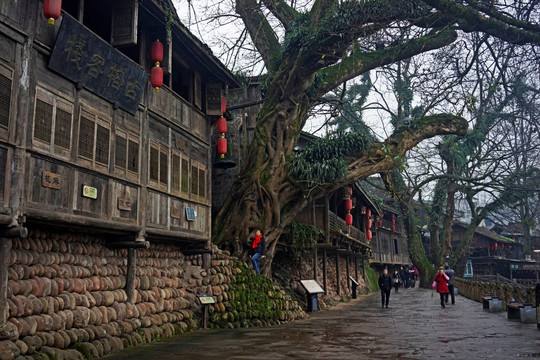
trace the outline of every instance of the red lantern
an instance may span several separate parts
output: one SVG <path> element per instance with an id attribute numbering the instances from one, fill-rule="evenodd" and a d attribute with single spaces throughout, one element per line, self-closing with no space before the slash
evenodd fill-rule
<path id="1" fill-rule="evenodd" d="M 50 26 L 54 26 L 55 24 L 55 20 L 59 18 L 61 14 L 62 2 L 61 0 L 44 0 L 43 7 L 43 11 L 44 15 L 48 20 L 48 25 Z"/>
<path id="2" fill-rule="evenodd" d="M 152 63 L 156 66 L 160 66 L 160 63 L 163 62 L 164 53 L 163 48 L 163 44 L 158 40 L 157 40 L 152 43 L 151 48 L 151 57 Z"/>
<path id="3" fill-rule="evenodd" d="M 393 217 L 392 221 L 392 225 L 395 225 L 396 223 L 395 219 Z"/>
<path id="4" fill-rule="evenodd" d="M 369 230 L 372 226 L 372 223 L 370 219 L 368 219 L 366 223 L 367 230 L 368 228 Z"/>
<path id="5" fill-rule="evenodd" d="M 494 249 L 497 250 L 498 246 L 498 243 L 495 243 L 494 245 Z"/>
<path id="6" fill-rule="evenodd" d="M 353 189 L 352 185 L 348 185 L 349 189 L 349 193 L 352 197 L 353 193 Z"/>
<path id="7" fill-rule="evenodd" d="M 372 234 L 371 230 L 368 230 L 366 233 L 366 238 L 369 240 L 373 239 L 372 238 Z"/>
<path id="8" fill-rule="evenodd" d="M 226 110 L 227 101 L 225 97 L 222 97 L 222 102 L 221 106 L 222 114 L 224 114 Z"/>
<path id="9" fill-rule="evenodd" d="M 396 230 L 396 228 L 394 224 L 392 227 L 392 231 L 395 232 Z"/>
<path id="10" fill-rule="evenodd" d="M 163 72 L 162 68 L 158 66 L 154 66 L 151 71 L 151 85 L 155 90 L 156 94 L 162 86 L 163 84 Z"/>
<path id="11" fill-rule="evenodd" d="M 366 211 L 366 216 L 367 218 L 371 217 L 371 209 L 367 208 Z"/>
<path id="12" fill-rule="evenodd" d="M 227 122 L 225 118 L 223 117 L 219 117 L 217 121 L 217 129 L 218 133 L 223 134 L 227 133 Z"/>
<path id="13" fill-rule="evenodd" d="M 505 245 L 503 242 L 501 245 L 502 250 L 503 248 L 504 250 Z"/>
<path id="14" fill-rule="evenodd" d="M 352 200 L 350 199 L 346 199 L 345 202 L 345 210 L 349 211 L 352 210 Z"/>
<path id="15" fill-rule="evenodd" d="M 224 137 L 220 137 L 217 142 L 217 150 L 220 155 L 221 158 L 225 158 L 224 157 L 227 152 L 227 141 Z"/>
<path id="16" fill-rule="evenodd" d="M 382 221 L 379 220 L 378 223 L 377 227 L 378 225 L 378 227 L 382 227 Z"/>
<path id="17" fill-rule="evenodd" d="M 347 226 L 351 226 L 353 222 L 353 218 L 352 214 L 348 213 L 347 213 L 345 217 L 346 224 Z"/>

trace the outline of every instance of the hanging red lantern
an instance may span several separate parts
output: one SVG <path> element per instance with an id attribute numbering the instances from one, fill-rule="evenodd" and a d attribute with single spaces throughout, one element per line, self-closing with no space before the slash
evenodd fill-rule
<path id="1" fill-rule="evenodd" d="M 158 40 L 157 40 L 152 43 L 151 48 L 151 57 L 152 63 L 156 66 L 160 66 L 160 63 L 163 62 L 164 53 L 163 48 L 164 50 L 163 44 Z"/>
<path id="2" fill-rule="evenodd" d="M 366 238 L 369 240 L 373 239 L 372 238 L 372 234 L 371 230 L 368 230 L 366 233 Z"/>
<path id="3" fill-rule="evenodd" d="M 224 157 L 227 152 L 227 141 L 224 137 L 220 137 L 217 142 L 217 150 L 220 155 L 221 158 L 225 158 Z"/>
<path id="4" fill-rule="evenodd" d="M 394 224 L 392 227 L 392 232 L 395 232 L 396 230 L 396 228 Z"/>
<path id="5" fill-rule="evenodd" d="M 396 223 L 395 218 L 392 218 L 392 225 L 395 225 Z"/>
<path id="6" fill-rule="evenodd" d="M 503 242 L 501 245 L 502 250 L 503 248 L 504 250 L 505 245 Z"/>
<path id="7" fill-rule="evenodd" d="M 494 245 L 494 249 L 497 250 L 498 246 L 498 243 L 495 243 Z"/>
<path id="8" fill-rule="evenodd" d="M 162 86 L 163 84 L 163 72 L 162 68 L 158 66 L 154 66 L 151 71 L 151 84 L 155 91 L 157 93 Z"/>
<path id="9" fill-rule="evenodd" d="M 378 227 L 382 227 L 383 223 L 382 225 L 382 221 L 379 220 L 377 225 Z"/>
<path id="10" fill-rule="evenodd" d="M 345 210 L 349 211 L 352 210 L 352 200 L 350 199 L 346 199 L 345 202 Z"/>
<path id="11" fill-rule="evenodd" d="M 366 223 L 366 228 L 369 229 L 372 227 L 372 223 L 370 219 L 368 219 Z"/>
<path id="12" fill-rule="evenodd" d="M 353 194 L 353 189 L 352 185 L 348 185 L 349 189 L 349 195 L 352 196 Z"/>
<path id="13" fill-rule="evenodd" d="M 54 26 L 55 24 L 55 20 L 59 18 L 61 14 L 62 2 L 61 0 L 44 0 L 43 7 L 43 12 L 46 19 L 47 17 L 48 25 L 50 26 Z"/>
<path id="14" fill-rule="evenodd" d="M 222 101 L 221 106 L 222 114 L 224 114 L 226 110 L 227 101 L 225 97 L 222 97 Z"/>
<path id="15" fill-rule="evenodd" d="M 371 209 L 367 208 L 366 211 L 366 217 L 369 218 L 371 217 Z"/>
<path id="16" fill-rule="evenodd" d="M 223 134 L 227 133 L 227 122 L 225 118 L 223 117 L 219 117 L 217 121 L 217 130 L 219 134 Z"/>
<path id="17" fill-rule="evenodd" d="M 353 222 L 353 218 L 352 214 L 348 213 L 347 213 L 345 217 L 346 224 L 347 226 L 351 226 Z"/>

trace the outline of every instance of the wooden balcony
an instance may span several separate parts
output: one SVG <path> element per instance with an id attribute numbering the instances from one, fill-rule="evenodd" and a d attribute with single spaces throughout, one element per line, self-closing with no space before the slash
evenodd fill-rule
<path id="1" fill-rule="evenodd" d="M 373 260 L 371 262 L 375 263 L 403 265 L 412 263 L 408 256 L 403 255 L 377 251 L 373 251 L 372 256 Z"/>
<path id="2" fill-rule="evenodd" d="M 342 232 L 344 234 L 349 234 L 351 237 L 364 243 L 368 243 L 368 241 L 365 237 L 365 234 L 359 229 L 352 226 L 349 228 L 346 224 L 345 220 L 338 216 L 334 212 L 329 211 L 329 219 L 330 231 L 334 230 Z"/>

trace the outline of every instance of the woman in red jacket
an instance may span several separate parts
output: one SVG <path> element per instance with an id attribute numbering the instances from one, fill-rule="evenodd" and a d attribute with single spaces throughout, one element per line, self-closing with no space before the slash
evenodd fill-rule
<path id="1" fill-rule="evenodd" d="M 436 288 L 436 290 L 439 294 L 440 295 L 441 307 L 445 309 L 445 304 L 444 300 L 445 298 L 445 294 L 449 294 L 449 291 L 447 283 L 448 277 L 444 272 L 444 271 L 443 267 L 440 267 L 438 272 L 435 277 L 432 286 L 432 288 Z"/>

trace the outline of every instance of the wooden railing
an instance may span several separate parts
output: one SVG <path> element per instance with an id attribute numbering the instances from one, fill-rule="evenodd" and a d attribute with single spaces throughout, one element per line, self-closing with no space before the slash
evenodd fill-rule
<path id="1" fill-rule="evenodd" d="M 377 251 L 372 251 L 373 262 L 379 263 L 390 264 L 400 264 L 404 265 L 406 264 L 410 264 L 411 262 L 408 256 L 403 255 Z"/>
<path id="2" fill-rule="evenodd" d="M 330 230 L 337 230 L 343 232 L 344 234 L 348 234 L 355 239 L 363 242 L 367 242 L 365 235 L 361 230 L 352 226 L 350 228 L 346 224 L 345 220 L 341 218 L 334 213 L 329 210 L 329 220 Z"/>

